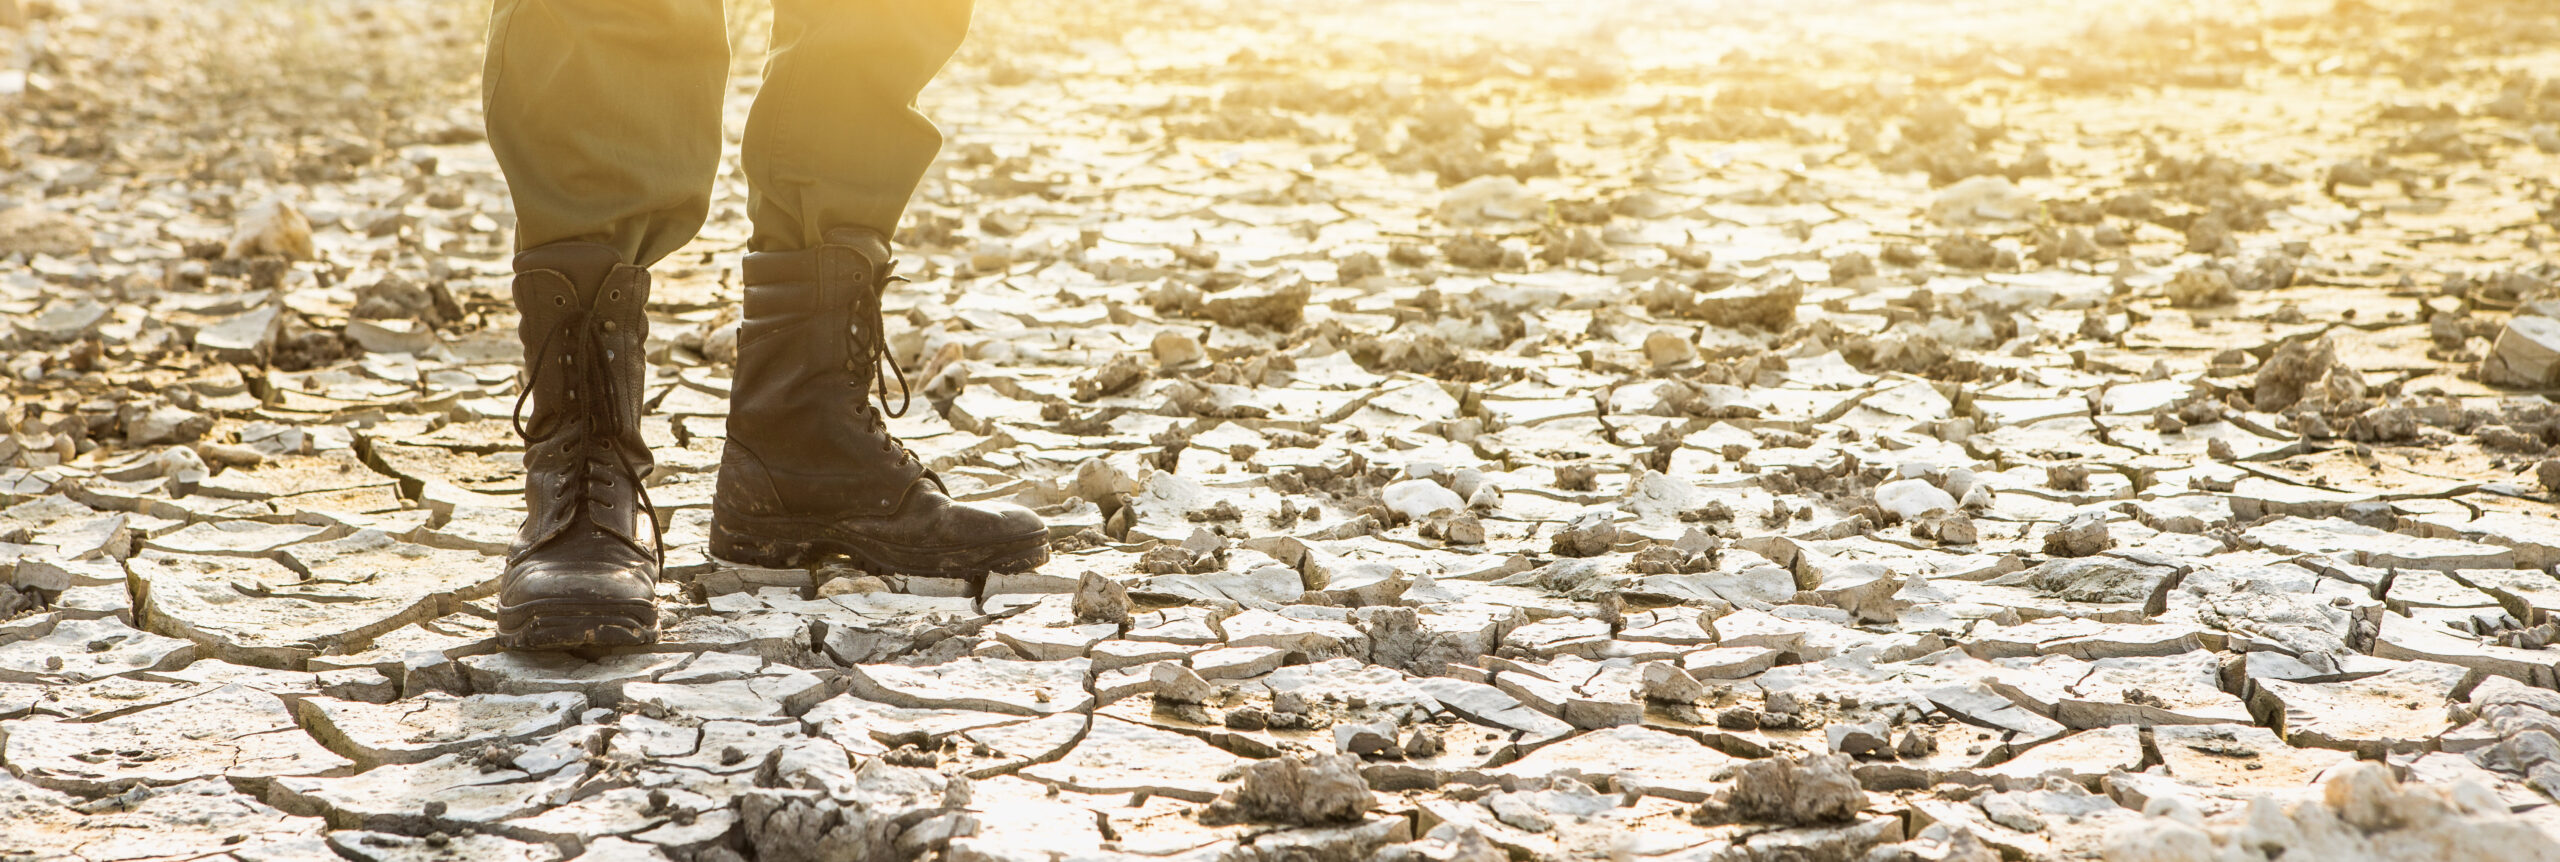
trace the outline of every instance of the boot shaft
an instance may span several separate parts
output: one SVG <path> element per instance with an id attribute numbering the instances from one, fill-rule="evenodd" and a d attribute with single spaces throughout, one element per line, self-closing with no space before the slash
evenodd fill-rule
<path id="1" fill-rule="evenodd" d="M 614 249 L 594 243 L 555 243 L 518 254 L 513 292 L 520 313 L 519 332 L 526 362 L 519 422 L 526 444 L 528 521 L 519 539 L 519 551 L 546 543 L 585 522 L 634 545 L 652 532 L 640 526 L 639 485 L 654 469 L 640 426 L 645 387 L 646 302 L 649 285 L 646 269 L 624 264 Z"/>
<path id="2" fill-rule="evenodd" d="M 745 396 L 756 401 L 807 399 L 794 406 L 811 407 L 835 404 L 844 389 L 869 394 L 880 385 L 872 337 L 881 332 L 881 293 L 890 268 L 886 243 L 870 232 L 839 231 L 829 237 L 842 240 L 799 251 L 753 253 L 746 256 L 744 314 L 740 329 L 737 385 L 753 389 Z M 757 409 L 757 415 L 773 415 L 770 410 Z"/>
<path id="3" fill-rule="evenodd" d="M 879 376 L 886 356 L 880 294 L 890 271 L 887 244 L 874 232 L 841 230 L 830 232 L 826 244 L 804 250 L 749 254 L 745 263 L 746 303 L 738 341 L 737 374 L 733 377 L 723 480 L 738 505 L 774 515 L 789 511 L 876 512 L 893 509 L 925 471 L 890 435 L 874 398 L 890 387 Z"/>
<path id="4" fill-rule="evenodd" d="M 547 437 L 560 426 L 593 423 L 630 430 L 636 439 L 645 384 L 646 299 L 650 285 L 646 269 L 622 264 L 618 252 L 599 243 L 558 243 L 525 251 L 515 258 L 514 299 L 520 314 L 518 333 L 525 357 L 527 394 L 532 409 L 526 427 L 534 438 Z"/>

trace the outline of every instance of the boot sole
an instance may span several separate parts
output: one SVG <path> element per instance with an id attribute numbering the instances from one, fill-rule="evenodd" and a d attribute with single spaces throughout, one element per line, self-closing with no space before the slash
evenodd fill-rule
<path id="1" fill-rule="evenodd" d="M 497 641 L 504 650 L 553 651 L 600 647 L 625 647 L 650 645 L 657 641 L 657 611 L 654 602 L 549 599 L 499 607 Z"/>
<path id="2" fill-rule="evenodd" d="M 831 557 L 849 558 L 857 567 L 870 574 L 972 579 L 982 582 L 986 574 L 1027 572 L 1047 562 L 1049 555 L 1046 531 L 982 544 L 947 548 L 924 548 L 872 542 L 854 542 L 831 538 L 777 539 L 738 528 L 716 517 L 710 527 L 710 555 L 726 562 L 768 568 L 809 568 Z M 804 525 L 795 525 L 793 532 L 803 535 L 813 532 Z"/>

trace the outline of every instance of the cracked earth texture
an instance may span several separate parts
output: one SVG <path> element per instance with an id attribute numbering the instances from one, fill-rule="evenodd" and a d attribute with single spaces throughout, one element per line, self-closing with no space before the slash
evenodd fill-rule
<path id="1" fill-rule="evenodd" d="M 731 161 L 703 236 L 657 269 L 647 399 L 668 548 L 665 643 L 606 655 L 501 654 L 491 646 L 493 580 L 522 510 L 507 198 L 478 127 L 475 3 L 0 0 L 0 323 L 9 396 L 0 442 L 0 860 L 1519 860 L 2560 859 L 2560 406 L 2560 201 L 2560 12 L 2547 2 L 1811 3 L 987 2 L 970 45 L 924 99 L 951 137 L 898 237 L 906 284 L 888 299 L 895 352 L 924 407 L 893 424 L 960 497 L 1030 504 L 1053 524 L 1054 561 L 986 585 L 721 565 L 703 551 L 735 338 L 744 187 Z M 763 19 L 740 10 L 731 135 L 753 90 Z"/>

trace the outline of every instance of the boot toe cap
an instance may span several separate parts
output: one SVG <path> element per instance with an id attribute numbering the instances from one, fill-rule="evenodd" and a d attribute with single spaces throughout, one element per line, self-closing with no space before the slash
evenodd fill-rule
<path id="1" fill-rule="evenodd" d="M 500 598 L 501 605 L 514 606 L 537 602 L 566 602 L 573 601 L 602 603 L 648 601 L 654 598 L 655 567 L 646 560 L 586 559 L 536 559 L 521 560 L 510 566 L 503 581 Z"/>
<path id="2" fill-rule="evenodd" d="M 1010 502 L 972 505 L 981 514 L 975 519 L 983 525 L 979 531 L 984 538 L 994 540 L 1020 540 L 1035 536 L 1045 536 L 1047 528 L 1044 520 L 1030 509 Z"/>

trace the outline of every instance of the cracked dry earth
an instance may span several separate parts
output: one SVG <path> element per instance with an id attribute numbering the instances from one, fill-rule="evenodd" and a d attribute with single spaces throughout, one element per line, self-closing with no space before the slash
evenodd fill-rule
<path id="1" fill-rule="evenodd" d="M 891 327 L 921 408 L 895 424 L 961 496 L 1033 504 L 1054 524 L 1054 562 L 967 596 L 957 583 L 719 565 L 702 554 L 734 343 L 742 190 L 733 165 L 702 239 L 659 268 L 648 395 L 668 547 L 665 643 L 609 656 L 509 655 L 492 649 L 490 595 L 520 508 L 506 196 L 477 128 L 473 3 L 0 1 L 0 281 L 10 398 L 0 465 L 0 859 L 131 860 L 1871 860 L 2560 859 L 2560 460 L 2560 271 L 2551 261 L 2560 142 L 2560 20 L 2549 3 L 1944 4 L 987 3 L 970 46 L 925 99 L 953 138 L 910 213 Z M 733 116 L 742 116 L 764 22 L 741 12 Z"/>

